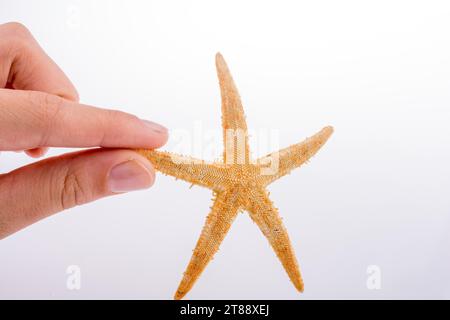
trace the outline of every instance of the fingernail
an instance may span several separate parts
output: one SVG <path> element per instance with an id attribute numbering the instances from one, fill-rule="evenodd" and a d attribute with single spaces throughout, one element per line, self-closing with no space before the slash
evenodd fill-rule
<path id="1" fill-rule="evenodd" d="M 146 167 L 135 160 L 130 160 L 125 162 L 124 162 L 117 165 L 112 168 L 109 175 L 109 187 L 112 192 L 119 193 L 143 189 L 149 188 L 153 184 L 154 180 L 154 176 Z"/>
<path id="2" fill-rule="evenodd" d="M 147 120 L 143 120 L 145 124 L 149 127 L 154 131 L 158 133 L 167 133 L 168 131 L 169 130 L 165 127 L 157 123 Z"/>

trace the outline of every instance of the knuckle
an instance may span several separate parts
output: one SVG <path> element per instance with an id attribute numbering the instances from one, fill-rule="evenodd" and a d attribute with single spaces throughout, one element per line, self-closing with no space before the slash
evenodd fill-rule
<path id="1" fill-rule="evenodd" d="M 41 133 L 40 142 L 40 146 L 46 146 L 50 135 L 53 131 L 54 126 L 58 123 L 58 118 L 62 107 L 63 99 L 55 95 L 50 94 L 41 92 L 32 92 L 30 98 L 35 106 L 37 116 L 38 126 L 41 130 L 38 131 Z"/>
<path id="2" fill-rule="evenodd" d="M 64 100 L 60 97 L 52 94 L 44 93 L 40 93 L 40 101 L 39 99 L 40 106 L 47 114 L 51 116 L 51 118 L 53 117 L 55 112 L 57 112 L 60 108 Z"/>
<path id="3" fill-rule="evenodd" d="M 22 56 L 22 59 L 26 60 L 33 45 L 33 37 L 28 29 L 22 24 L 18 22 L 11 22 L 0 25 L 0 59 L 11 60 L 18 56 Z"/>
<path id="4" fill-rule="evenodd" d="M 1 29 L 3 38 L 7 39 L 9 43 L 17 46 L 21 48 L 26 48 L 28 43 L 30 43 L 33 38 L 31 33 L 26 26 L 18 22 L 8 22 L 10 23 L 3 24 Z"/>
<path id="5" fill-rule="evenodd" d="M 68 170 L 65 174 L 62 180 L 62 184 L 60 188 L 60 205 L 63 210 L 67 209 L 86 203 L 87 200 L 85 188 L 83 186 L 79 173 L 75 171 Z"/>
<path id="6" fill-rule="evenodd" d="M 19 22 L 12 21 L 4 24 L 1 26 L 4 31 L 8 34 L 12 35 L 13 36 L 29 36 L 30 32 L 27 27 L 23 24 Z"/>

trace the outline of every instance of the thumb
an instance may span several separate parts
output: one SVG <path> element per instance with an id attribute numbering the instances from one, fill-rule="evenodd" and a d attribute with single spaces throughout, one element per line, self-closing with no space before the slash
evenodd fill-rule
<path id="1" fill-rule="evenodd" d="M 154 181 L 155 174 L 152 166 L 148 160 L 134 151 L 122 149 L 92 149 L 50 158 L 37 162 L 0 176 L 0 239 L 5 237 L 37 221 L 57 212 L 111 195 L 150 187 Z"/>

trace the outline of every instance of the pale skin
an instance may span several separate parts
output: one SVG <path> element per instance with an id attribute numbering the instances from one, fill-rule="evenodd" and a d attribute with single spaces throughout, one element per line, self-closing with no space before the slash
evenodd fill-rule
<path id="1" fill-rule="evenodd" d="M 79 103 L 79 96 L 73 84 L 58 66 L 43 50 L 27 28 L 17 22 L 0 25 L 0 151 L 24 151 L 30 156 L 36 158 L 42 157 L 50 147 L 84 148 L 74 152 L 55 157 L 48 158 L 0 175 L 0 240 L 52 214 L 105 197 L 126 192 L 150 187 L 154 182 L 155 175 L 153 166 L 145 157 L 132 150 L 137 148 L 154 149 L 166 144 L 168 136 L 167 129 L 160 125 L 123 112 L 101 108 Z"/>

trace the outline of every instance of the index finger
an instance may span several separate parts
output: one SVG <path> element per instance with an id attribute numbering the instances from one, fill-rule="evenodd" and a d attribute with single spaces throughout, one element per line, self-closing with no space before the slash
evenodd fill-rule
<path id="1" fill-rule="evenodd" d="M 164 145 L 168 137 L 168 132 L 166 128 L 153 122 L 140 119 L 133 115 L 124 112 L 99 108 L 74 102 L 52 95 L 41 92 L 4 89 L 0 89 L 0 150 L 8 151 L 30 149 L 41 147 L 100 147 L 123 148 L 144 148 L 153 149 Z"/>

